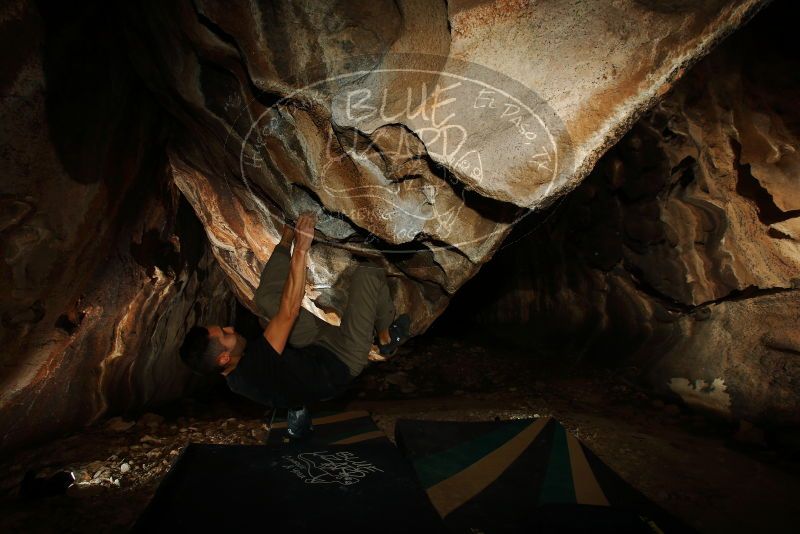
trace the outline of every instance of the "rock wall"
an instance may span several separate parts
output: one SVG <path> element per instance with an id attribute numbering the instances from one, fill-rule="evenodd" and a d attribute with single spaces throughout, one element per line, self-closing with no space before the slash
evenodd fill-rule
<path id="1" fill-rule="evenodd" d="M 168 150 L 176 182 L 203 222 L 215 255 L 239 299 L 255 312 L 252 299 L 261 269 L 273 249 L 284 217 L 295 218 L 303 208 L 319 212 L 318 243 L 312 248 L 309 297 L 303 306 L 335 325 L 345 300 L 348 272 L 360 256 L 372 256 L 386 267 L 400 311 L 410 312 L 413 332 L 423 332 L 444 309 L 452 295 L 488 261 L 515 223 L 532 209 L 537 211 L 577 186 L 601 155 L 693 62 L 754 13 L 763 2 L 710 0 L 699 2 L 552 2 L 545 6 L 524 2 L 421 1 L 311 3 L 201 0 L 197 2 L 151 2 L 127 8 L 125 34 L 138 72 L 176 121 Z"/>
<path id="2" fill-rule="evenodd" d="M 796 104 L 798 59 L 790 53 L 794 29 L 789 26 L 788 2 L 771 7 L 697 66 L 600 161 L 592 174 L 539 226 L 518 230 L 522 240 L 497 257 L 481 277 L 510 281 L 494 296 L 486 296 L 478 319 L 490 325 L 513 322 L 517 327 L 499 326 L 534 347 L 545 345 L 559 357 L 593 359 L 607 363 L 635 365 L 652 389 L 725 415 L 773 425 L 800 423 L 798 308 L 800 301 L 800 155 L 800 109 Z"/>
<path id="3" fill-rule="evenodd" d="M 234 301 L 223 274 L 208 251 L 201 225 L 168 176 L 165 149 L 167 129 L 162 111 L 136 77 L 108 22 L 109 13 L 87 3 L 84 7 L 47 5 L 40 10 L 26 2 L 7 4 L 0 15 L 0 31 L 13 45 L 14 54 L 5 54 L 0 105 L 0 159 L 3 172 L 0 217 L 0 267 L 4 288 L 0 298 L 0 358 L 0 451 L 39 440 L 92 421 L 106 413 L 133 410 L 179 396 L 191 381 L 176 355 L 186 327 L 196 320 L 230 320 Z"/>
<path id="4" fill-rule="evenodd" d="M 11 2 L 0 9 L 0 25 L 9 53 L 3 55 L 0 140 L 3 169 L 0 268 L 9 288 L 0 297 L 3 347 L 0 404 L 0 448 L 8 449 L 94 420 L 105 413 L 137 409 L 181 394 L 191 379 L 177 361 L 176 350 L 186 328 L 196 323 L 232 321 L 234 297 L 253 310 L 252 293 L 284 221 L 307 209 L 319 212 L 318 242 L 312 249 L 306 308 L 335 324 L 345 302 L 349 273 L 359 257 L 370 256 L 387 267 L 400 310 L 411 313 L 414 333 L 424 331 L 466 281 L 473 277 L 525 215 L 542 210 L 577 187 L 605 151 L 701 57 L 766 3 L 756 0 L 550 2 L 545 4 L 509 1 L 293 2 L 148 1 L 132 3 L 85 2 L 80 7 L 57 2 Z M 743 164 L 752 160 L 750 143 L 741 138 Z M 709 284 L 696 290 L 697 306 L 707 291 L 723 291 Z M 775 231 L 789 236 L 794 230 L 777 220 Z"/>

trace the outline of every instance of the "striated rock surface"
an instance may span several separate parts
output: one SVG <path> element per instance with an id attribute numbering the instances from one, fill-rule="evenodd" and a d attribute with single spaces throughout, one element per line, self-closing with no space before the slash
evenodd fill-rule
<path id="1" fill-rule="evenodd" d="M 312 3 L 201 0 L 127 8 L 126 35 L 136 68 L 178 123 L 169 142 L 174 179 L 203 222 L 216 258 L 230 279 L 237 297 L 254 311 L 252 296 L 261 270 L 274 245 L 284 217 L 295 218 L 302 209 L 319 212 L 319 242 L 312 250 L 309 310 L 335 324 L 344 302 L 349 269 L 359 256 L 373 255 L 387 267 L 400 310 L 412 314 L 414 332 L 422 332 L 444 309 L 453 293 L 489 259 L 513 226 L 530 209 L 540 209 L 576 186 L 590 170 L 597 159 L 646 108 L 654 103 L 693 62 L 753 14 L 762 1 L 534 3 L 508 2 L 429 1 Z"/>
<path id="2" fill-rule="evenodd" d="M 579 357 L 638 366 L 643 379 L 657 391 L 728 416 L 775 425 L 800 423 L 798 311 L 800 307 L 800 201 L 797 193 L 800 182 L 800 110 L 796 105 L 798 61 L 789 52 L 794 30 L 788 26 L 785 6 L 770 9 L 699 64 L 599 162 L 594 172 L 539 226 L 519 229 L 522 242 L 497 257 L 483 275 L 511 281 L 486 301 L 480 319 L 536 347 L 545 344 L 560 357 Z M 517 327 L 502 327 L 503 322 L 517 323 Z"/>
<path id="3" fill-rule="evenodd" d="M 765 4 L 756 0 L 549 2 L 275 2 L 154 1 L 84 4 L 12 2 L 0 9 L 0 26 L 17 52 L 3 57 L 0 140 L 3 173 L 0 226 L 4 291 L 0 299 L 2 358 L 0 406 L 0 449 L 12 448 L 94 420 L 105 413 L 131 411 L 181 394 L 192 381 L 177 359 L 177 346 L 192 324 L 234 321 L 235 298 L 249 308 L 260 271 L 272 251 L 283 220 L 309 208 L 320 213 L 319 241 L 313 248 L 306 308 L 335 324 L 345 302 L 349 271 L 363 255 L 385 264 L 400 310 L 412 314 L 414 333 L 423 332 L 444 309 L 457 290 L 487 262 L 522 216 L 549 206 L 581 183 L 602 153 L 697 60 Z M 732 272 L 722 281 L 711 275 L 688 288 L 653 289 L 694 306 L 726 295 L 729 288 L 780 287 L 781 269 L 752 270 L 743 258 L 756 247 L 742 237 L 733 267 L 721 260 L 709 267 L 678 254 L 668 275 Z M 791 173 L 772 175 L 776 160 L 754 142 L 772 127 L 761 118 L 748 134 L 738 136 L 740 162 L 770 193 L 781 197 L 779 211 L 791 214 Z M 619 308 L 646 318 L 660 307 L 642 304 L 634 279 L 620 274 Z M 789 217 L 769 222 L 788 244 L 798 232 Z M 606 284 L 604 270 L 566 285 L 578 300 L 586 280 Z M 677 146 L 660 156 L 665 163 L 689 150 Z M 629 259 L 646 271 L 654 257 Z"/>
<path id="4" fill-rule="evenodd" d="M 54 435 L 92 421 L 109 411 L 120 413 L 172 398 L 184 392 L 191 378 L 178 360 L 177 349 L 187 328 L 197 320 L 230 320 L 235 302 L 222 272 L 205 245 L 204 233 L 190 206 L 167 179 L 163 114 L 133 73 L 121 49 L 114 47 L 113 30 L 101 23 L 105 15 L 92 9 L 52 8 L 41 13 L 26 3 L 4 6 L 0 20 L 3 35 L 14 35 L 16 53 L 5 55 L 0 103 L 0 164 L 3 170 L 0 218 L 0 267 L 4 288 L 0 298 L 0 359 L 0 449 L 4 450 Z"/>

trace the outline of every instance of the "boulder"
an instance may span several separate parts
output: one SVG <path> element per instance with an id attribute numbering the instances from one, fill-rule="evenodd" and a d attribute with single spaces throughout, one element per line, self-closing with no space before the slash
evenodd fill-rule
<path id="1" fill-rule="evenodd" d="M 497 257 L 481 275 L 500 282 L 489 294 L 458 294 L 479 310 L 474 318 L 540 348 L 545 345 L 557 358 L 592 359 L 607 365 L 630 365 L 639 370 L 641 380 L 660 395 L 681 399 L 688 406 L 771 427 L 800 424 L 798 312 L 800 301 L 800 240 L 795 230 L 800 221 L 800 199 L 797 194 L 800 171 L 800 110 L 796 105 L 798 60 L 789 50 L 794 33 L 787 3 L 771 7 L 696 66 L 602 158 L 591 175 L 555 210 L 545 224 L 520 237 L 520 244 Z"/>
<path id="2" fill-rule="evenodd" d="M 351 269 L 359 256 L 371 256 L 387 268 L 399 311 L 411 314 L 415 334 L 424 331 L 444 309 L 452 295 L 490 259 L 515 223 L 532 211 L 543 209 L 579 184 L 598 159 L 641 114 L 661 98 L 688 67 L 752 15 L 763 2 L 706 1 L 553 3 L 543 6 L 521 2 L 350 2 L 309 4 L 203 1 L 168 4 L 152 2 L 127 14 L 131 57 L 139 72 L 177 122 L 169 147 L 171 174 L 204 225 L 213 252 L 239 300 L 258 313 L 252 298 L 262 267 L 271 254 L 284 221 L 307 209 L 319 213 L 318 242 L 312 247 L 307 309 L 331 323 L 338 324 Z M 133 46 L 144 39 L 150 47 Z"/>
<path id="3" fill-rule="evenodd" d="M 3 33 L 15 36 L 15 53 L 6 57 L 0 100 L 3 182 L 0 194 L 0 269 L 7 288 L 0 296 L 1 342 L 0 451 L 34 442 L 115 413 L 131 412 L 179 396 L 196 382 L 178 360 L 177 350 L 189 326 L 233 322 L 236 299 L 255 312 L 252 294 L 284 222 L 306 209 L 319 213 L 318 242 L 312 247 L 306 308 L 335 325 L 346 300 L 349 273 L 361 256 L 386 266 L 399 311 L 411 314 L 415 334 L 424 331 L 526 215 L 551 205 L 581 183 L 601 155 L 701 57 L 766 3 L 756 0 L 550 2 L 334 2 L 330 3 L 189 1 L 132 3 L 17 3 L 0 18 Z M 760 120 L 741 140 L 740 162 L 758 176 L 776 160 L 748 140 L 762 138 L 768 124 Z M 593 264 L 607 269 L 623 252 L 612 233 L 599 232 Z M 636 239 L 652 244 L 662 238 L 656 223 L 628 229 Z M 789 240 L 798 232 L 790 220 L 773 220 L 773 231 Z M 791 172 L 762 186 L 789 196 Z M 718 283 L 690 289 L 698 300 L 720 292 Z M 628 194 L 647 197 L 655 187 L 629 182 Z"/>

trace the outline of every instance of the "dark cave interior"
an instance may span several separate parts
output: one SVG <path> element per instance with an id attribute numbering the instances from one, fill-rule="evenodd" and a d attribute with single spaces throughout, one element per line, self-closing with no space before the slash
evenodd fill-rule
<path id="1" fill-rule="evenodd" d="M 276 248 L 282 222 L 309 210 L 319 214 L 303 308 L 317 319 L 337 325 L 346 308 L 354 269 L 368 261 L 385 269 L 398 313 L 410 315 L 411 338 L 388 360 L 373 347 L 368 365 L 337 398 L 308 403 L 312 414 L 369 413 L 376 434 L 394 445 L 406 420 L 483 424 L 554 420 L 645 500 L 676 519 L 681 532 L 793 532 L 800 481 L 800 338 L 797 329 L 800 280 L 800 58 L 795 41 L 795 2 L 749 0 L 568 2 L 389 2 L 195 1 L 123 3 L 19 1 L 2 8 L 2 92 L 0 253 L 5 290 L 0 298 L 3 394 L 0 403 L 0 530 L 11 532 L 113 532 L 131 529 L 191 444 L 276 446 L 268 407 L 231 392 L 224 377 L 192 374 L 177 354 L 192 325 L 230 325 L 247 340 L 259 337 L 268 319 L 257 299 L 260 272 Z M 480 180 L 440 157 L 419 116 L 349 125 L 335 98 L 341 73 L 366 67 L 354 84 L 406 93 L 404 84 L 432 84 L 432 72 L 419 67 L 432 57 L 456 70 L 473 61 L 492 83 L 525 88 L 562 159 L 546 190 L 520 164 L 504 129 L 468 114 L 463 127 L 480 146 Z M 451 531 L 470 531 L 445 515 L 430 490 L 428 495 Z M 419 53 L 416 68 L 380 77 L 409 59 Z M 497 532 L 533 531 L 508 524 Z"/>

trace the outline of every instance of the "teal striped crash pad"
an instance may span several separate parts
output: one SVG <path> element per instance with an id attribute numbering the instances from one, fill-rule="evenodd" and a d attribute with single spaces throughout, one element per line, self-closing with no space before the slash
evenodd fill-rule
<path id="1" fill-rule="evenodd" d="M 497 422 L 455 422 L 399 420 L 396 426 L 396 442 L 413 466 L 432 503 L 451 531 L 468 533 L 533 532 L 628 532 L 655 533 L 692 532 L 689 528 L 650 501 L 621 478 L 560 424 L 551 417 Z"/>

